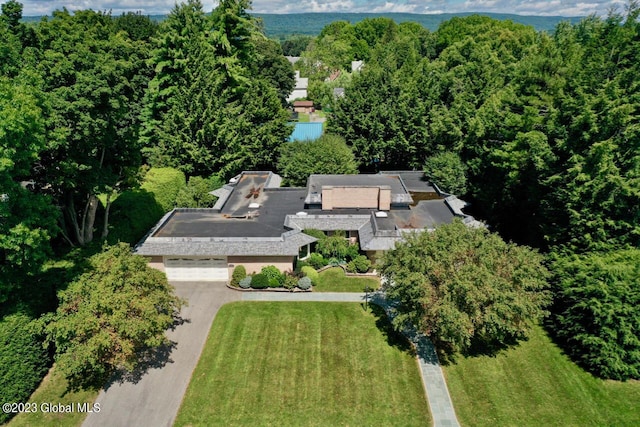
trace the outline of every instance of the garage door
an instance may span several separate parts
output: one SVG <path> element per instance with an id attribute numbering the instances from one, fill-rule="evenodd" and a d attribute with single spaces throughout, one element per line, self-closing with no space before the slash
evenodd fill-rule
<path id="1" fill-rule="evenodd" d="M 168 280 L 173 281 L 228 281 L 228 271 L 226 258 L 195 258 L 173 257 L 164 257 L 165 270 Z"/>

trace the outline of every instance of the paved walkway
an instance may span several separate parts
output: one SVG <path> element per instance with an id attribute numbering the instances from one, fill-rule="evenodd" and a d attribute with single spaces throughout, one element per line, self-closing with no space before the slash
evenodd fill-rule
<path id="1" fill-rule="evenodd" d="M 435 427 L 455 427 L 459 426 L 443 373 L 438 360 L 435 348 L 428 338 L 414 330 L 404 330 L 404 334 L 415 344 L 416 348 L 424 386 Z M 365 293 L 291 293 L 269 292 L 246 292 L 242 294 L 242 301 L 307 301 L 330 302 L 365 302 Z M 384 308 L 388 315 L 392 318 L 394 314 L 391 305 L 385 298 L 383 293 L 369 294 L 370 301 L 379 305 Z"/>
<path id="2" fill-rule="evenodd" d="M 167 337 L 175 344 L 158 353 L 156 358 L 150 362 L 148 370 L 123 381 L 115 381 L 107 385 L 100 393 L 96 401 L 100 406 L 100 413 L 90 413 L 82 427 L 171 426 L 176 418 L 181 402 L 205 343 L 213 320 L 219 308 L 226 303 L 241 299 L 241 294 L 231 290 L 221 283 L 200 283 L 174 283 L 177 295 L 188 300 L 189 305 L 182 309 L 181 315 L 184 322 L 167 332 Z"/>

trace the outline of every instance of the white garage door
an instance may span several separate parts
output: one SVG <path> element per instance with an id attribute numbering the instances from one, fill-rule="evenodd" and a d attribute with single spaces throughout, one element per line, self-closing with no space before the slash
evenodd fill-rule
<path id="1" fill-rule="evenodd" d="M 165 270 L 168 280 L 173 281 L 228 281 L 228 271 L 226 258 L 196 258 L 174 257 L 164 257 Z"/>

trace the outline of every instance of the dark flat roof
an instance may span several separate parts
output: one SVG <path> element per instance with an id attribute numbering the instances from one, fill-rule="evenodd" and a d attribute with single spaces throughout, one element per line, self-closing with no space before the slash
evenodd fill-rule
<path id="1" fill-rule="evenodd" d="M 385 221 L 390 220 L 401 229 L 413 229 L 434 228 L 438 225 L 452 222 L 455 216 L 451 210 L 446 204 L 444 199 L 432 200 L 421 201 L 414 207 L 409 210 L 394 210 L 388 211 L 388 217 Z M 378 224 L 380 228 L 388 227 L 386 222 L 382 227 Z"/>
<path id="2" fill-rule="evenodd" d="M 155 233 L 152 237 L 280 237 L 285 230 L 284 221 L 286 215 L 293 214 L 303 209 L 306 189 L 292 189 L 286 188 L 261 190 L 258 199 L 245 199 L 237 188 L 230 198 L 236 209 L 227 209 L 229 200 L 221 213 L 210 210 L 176 210 Z M 248 203 L 255 201 L 261 205 L 259 209 L 248 209 Z M 240 190 L 253 186 L 250 180 Z M 247 217 L 239 217 L 241 213 Z"/>
<path id="3" fill-rule="evenodd" d="M 383 171 L 379 173 L 382 175 L 399 175 L 404 183 L 408 191 L 413 192 L 436 192 L 435 188 L 432 185 L 424 176 L 424 173 L 421 171 Z"/>

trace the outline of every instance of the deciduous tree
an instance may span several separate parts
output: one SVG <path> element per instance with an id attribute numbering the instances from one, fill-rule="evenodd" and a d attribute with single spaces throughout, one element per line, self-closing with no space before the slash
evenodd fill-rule
<path id="1" fill-rule="evenodd" d="M 102 386 L 109 376 L 117 370 L 132 371 L 140 364 L 146 353 L 168 342 L 164 333 L 175 322 L 183 301 L 176 297 L 164 274 L 147 266 L 147 259 L 131 254 L 131 248 L 126 244 L 122 243 L 107 249 L 90 259 L 91 268 L 68 286 L 66 290 L 59 292 L 60 304 L 55 314 L 46 315 L 43 319 L 47 340 L 55 346 L 57 366 L 69 380 L 72 387 L 83 386 Z"/>
<path id="2" fill-rule="evenodd" d="M 542 262 L 542 256 L 531 249 L 504 242 L 499 236 L 481 228 L 469 228 L 457 219 L 451 224 L 439 226 L 435 231 L 410 234 L 392 250 L 384 253 L 381 272 L 387 281 L 386 291 L 389 298 L 398 301 L 396 325 L 412 324 L 432 339 L 439 350 L 449 355 L 459 352 L 492 352 L 525 338 L 531 327 L 541 318 L 550 299 L 546 281 L 548 273 Z"/>

